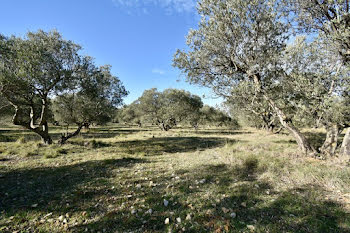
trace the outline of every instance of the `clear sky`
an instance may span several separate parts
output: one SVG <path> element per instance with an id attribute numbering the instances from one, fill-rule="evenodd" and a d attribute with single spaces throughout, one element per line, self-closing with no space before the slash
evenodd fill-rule
<path id="1" fill-rule="evenodd" d="M 7 35 L 23 36 L 29 31 L 35 31 L 39 29 L 48 30 L 55 29 L 61 33 L 65 39 L 72 40 L 84 47 L 83 54 L 95 57 L 97 65 L 111 64 L 113 73 L 121 79 L 130 94 L 125 100 L 127 104 L 138 98 L 144 90 L 155 87 L 161 90 L 168 88 L 177 88 L 187 90 L 202 97 L 205 103 L 213 106 L 222 101 L 214 97 L 209 89 L 189 85 L 179 71 L 171 66 L 173 55 L 178 48 L 186 48 L 185 38 L 190 28 L 196 28 L 199 18 L 195 11 L 196 0 L 1 0 L 0 7 L 0 33 Z"/>

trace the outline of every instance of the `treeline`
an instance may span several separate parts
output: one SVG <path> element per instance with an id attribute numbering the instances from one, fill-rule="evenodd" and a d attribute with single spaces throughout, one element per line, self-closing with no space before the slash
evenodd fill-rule
<path id="1" fill-rule="evenodd" d="M 212 88 L 216 94 L 225 98 L 229 106 L 236 111 L 247 116 L 270 130 L 280 126 L 290 132 L 295 138 L 302 153 L 310 155 L 334 155 L 338 153 L 350 155 L 350 30 L 350 8 L 349 1 L 294 0 L 290 1 L 278 0 L 201 0 L 198 5 L 198 13 L 202 18 L 197 29 L 191 30 L 187 38 L 188 49 L 178 50 L 174 56 L 173 65 L 181 70 L 186 76 L 189 82 Z M 313 143 L 301 129 L 305 127 L 321 127 L 328 131 L 321 147 Z M 341 132 L 346 132 L 343 140 L 339 143 Z"/>
<path id="2" fill-rule="evenodd" d="M 156 125 L 162 130 L 167 131 L 180 124 L 190 126 L 196 129 L 200 126 L 224 126 L 234 128 L 238 127 L 237 121 L 233 119 L 223 112 L 215 108 L 206 105 L 204 106 L 200 97 L 183 90 L 173 89 L 167 89 L 161 92 L 154 88 L 143 92 L 141 97 L 129 105 L 125 106 L 117 112 L 116 122 L 131 124 L 136 124 L 140 127 L 146 124 Z"/>

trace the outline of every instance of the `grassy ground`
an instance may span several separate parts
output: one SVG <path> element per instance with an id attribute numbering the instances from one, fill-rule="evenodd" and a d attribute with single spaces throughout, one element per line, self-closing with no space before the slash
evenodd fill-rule
<path id="1" fill-rule="evenodd" d="M 62 147 L 41 145 L 34 136 L 16 128 L 0 129 L 0 232 L 203 232 L 350 232 L 350 168 L 348 164 L 349 158 L 335 158 L 324 160 L 305 158 L 298 154 L 296 142 L 288 135 L 275 135 L 252 129 L 231 130 L 219 129 L 204 129 L 197 131 L 186 129 L 179 129 L 163 132 L 149 128 L 124 128 L 119 125 L 91 130 Z M 56 138 L 60 130 L 55 129 Z"/>

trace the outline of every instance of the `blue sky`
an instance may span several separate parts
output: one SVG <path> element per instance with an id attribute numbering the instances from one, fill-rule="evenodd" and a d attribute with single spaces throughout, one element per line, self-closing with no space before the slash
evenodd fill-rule
<path id="1" fill-rule="evenodd" d="M 123 82 L 130 94 L 125 100 L 127 104 L 138 98 L 144 90 L 155 87 L 161 90 L 168 88 L 177 88 L 187 90 L 202 97 L 205 103 L 213 106 L 222 101 L 214 97 L 209 89 L 191 85 L 185 82 L 185 77 L 181 76 L 179 70 L 172 67 L 172 57 L 177 48 L 186 48 L 185 38 L 190 28 L 195 28 L 199 19 L 195 9 L 196 0 L 29 0 L 1 0 L 0 33 L 7 35 L 23 36 L 29 31 L 35 31 L 39 29 L 47 30 L 56 29 L 67 39 L 71 40 L 83 46 L 83 54 L 95 57 L 97 65 L 111 64 L 113 73 L 119 77 Z"/>

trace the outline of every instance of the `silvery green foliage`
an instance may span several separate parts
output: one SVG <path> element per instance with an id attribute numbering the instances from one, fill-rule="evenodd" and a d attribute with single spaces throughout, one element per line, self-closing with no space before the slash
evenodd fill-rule
<path id="1" fill-rule="evenodd" d="M 105 122 L 110 116 L 115 107 L 122 103 L 122 99 L 127 93 L 119 79 L 110 73 L 111 66 L 96 67 L 90 57 L 84 57 L 79 54 L 81 47 L 71 41 L 63 39 L 57 31 L 45 32 L 41 30 L 37 32 L 30 32 L 23 38 L 13 36 L 8 38 L 0 36 L 0 93 L 14 108 L 13 123 L 24 127 L 36 133 L 42 137 L 45 143 L 53 143 L 50 136 L 48 122 L 51 117 L 51 99 L 56 96 L 56 100 L 61 98 L 61 108 L 58 108 L 60 116 L 67 122 L 73 122 L 78 124 L 94 122 Z"/>
<path id="2" fill-rule="evenodd" d="M 242 0 L 204 0 L 198 3 L 198 13 L 202 16 L 198 29 L 194 29 L 190 31 L 187 37 L 187 43 L 189 50 L 178 50 L 174 56 L 173 65 L 181 70 L 186 74 L 189 82 L 213 88 L 218 95 L 229 97 L 231 92 L 231 87 L 257 73 L 261 76 L 262 85 L 265 89 L 269 87 L 280 68 L 278 61 L 278 57 L 285 47 L 285 43 L 288 38 L 288 31 L 289 25 L 283 19 L 284 15 L 279 12 L 279 1 L 268 1 L 254 0 L 250 1 Z"/>
<path id="3" fill-rule="evenodd" d="M 162 92 L 159 91 L 155 88 L 149 90 L 145 90 L 141 97 L 133 104 L 137 104 L 139 108 L 139 114 L 143 115 L 142 120 L 151 122 L 160 126 L 163 130 L 168 130 L 177 124 L 177 123 L 186 121 L 190 122 L 199 117 L 199 111 L 203 104 L 201 98 L 188 92 L 183 90 L 171 89 L 167 89 Z"/>
<path id="4" fill-rule="evenodd" d="M 308 44 L 297 38 L 296 45 L 286 48 L 291 27 L 289 21 L 292 16 L 285 6 L 288 1 L 278 0 L 255 0 L 251 1 L 235 0 L 202 0 L 199 4 L 198 11 L 202 18 L 197 30 L 191 30 L 187 38 L 188 50 L 177 51 L 174 58 L 174 66 L 178 67 L 187 77 L 189 82 L 210 87 L 218 94 L 228 98 L 233 97 L 237 99 L 237 94 L 246 93 L 256 108 L 259 98 L 264 99 L 278 117 L 280 123 L 294 135 L 302 152 L 316 152 L 305 137 L 295 125 L 295 114 L 305 112 L 311 117 L 321 117 L 325 122 L 331 109 L 340 112 L 334 108 L 338 102 L 342 103 L 343 99 L 338 98 L 346 71 L 336 62 L 340 60 L 338 55 L 344 57 L 341 50 L 327 47 L 327 43 L 336 37 L 325 37 L 321 43 Z M 341 25 L 343 19 L 337 19 Z M 249 91 L 243 92 L 246 86 Z M 332 51 L 338 52 L 335 56 Z"/>
<path id="5" fill-rule="evenodd" d="M 56 120 L 61 123 L 78 125 L 89 125 L 93 123 L 100 124 L 104 124 L 110 121 L 114 114 L 115 109 L 122 104 L 123 99 L 128 93 L 118 77 L 111 74 L 111 66 L 107 65 L 99 67 L 96 66 L 91 58 L 88 58 L 84 67 L 78 72 L 77 77 L 79 77 L 79 85 L 76 89 L 71 88 L 68 94 L 56 96 L 53 102 L 53 106 Z"/>
<path id="6" fill-rule="evenodd" d="M 273 110 L 269 104 L 260 93 L 255 91 L 255 88 L 250 81 L 243 81 L 239 83 L 239 84 L 232 88 L 231 97 L 227 99 L 225 104 L 230 110 L 233 114 L 238 116 L 243 124 L 250 126 L 259 128 L 263 128 L 271 131 L 278 126 L 278 120 Z"/>
<path id="7" fill-rule="evenodd" d="M 322 33 L 330 39 L 332 43 L 337 49 L 342 59 L 346 64 L 350 64 L 350 6 L 348 0 L 295 0 L 291 1 L 285 1 L 291 6 L 297 17 L 296 18 L 300 30 L 310 32 Z"/>
<path id="8" fill-rule="evenodd" d="M 76 71 L 78 70 L 80 59 L 78 53 L 80 46 L 70 41 L 64 40 L 57 31 L 45 32 L 41 30 L 35 33 L 29 32 L 25 38 L 11 37 L 3 40 L 2 55 L 1 60 L 0 79 L 1 93 L 11 102 L 16 105 L 30 105 L 33 98 L 37 96 L 44 99 L 53 94 L 64 91 L 67 87 L 75 85 Z"/>
<path id="9" fill-rule="evenodd" d="M 232 118 L 228 116 L 228 114 L 217 108 L 212 107 L 207 105 L 204 105 L 200 110 L 200 115 L 198 121 L 199 124 L 207 126 L 213 126 L 217 127 L 224 126 L 234 128 L 236 129 L 240 127 L 239 126 L 237 120 Z"/>
<path id="10" fill-rule="evenodd" d="M 283 99 L 287 100 L 288 105 L 295 120 L 307 122 L 309 126 L 315 125 L 316 123 L 320 123 L 326 127 L 337 123 L 340 127 L 346 125 L 349 120 L 348 114 L 349 108 L 345 96 L 348 91 L 346 88 L 349 81 L 349 69 L 340 62 L 339 55 L 328 49 L 329 45 L 329 39 L 321 37 L 310 43 L 306 42 L 305 37 L 297 37 L 294 43 L 287 47 L 284 56 L 286 75 L 280 77 L 281 88 L 280 92 Z"/>

